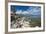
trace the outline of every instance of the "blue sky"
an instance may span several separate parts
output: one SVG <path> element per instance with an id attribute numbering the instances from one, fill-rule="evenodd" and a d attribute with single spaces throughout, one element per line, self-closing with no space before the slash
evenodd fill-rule
<path id="1" fill-rule="evenodd" d="M 11 5 L 12 11 L 15 7 L 15 10 L 20 10 L 25 11 L 30 7 L 28 6 L 14 6 L 16 5 L 12 6 Z"/>
<path id="2" fill-rule="evenodd" d="M 41 7 L 39 6 L 21 6 L 11 5 L 11 11 L 16 11 L 17 14 L 29 14 L 36 15 L 40 15 L 41 13 Z"/>

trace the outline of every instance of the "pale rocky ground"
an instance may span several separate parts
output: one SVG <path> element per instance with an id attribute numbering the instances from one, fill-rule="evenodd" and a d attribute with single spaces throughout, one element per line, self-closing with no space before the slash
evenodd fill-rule
<path id="1" fill-rule="evenodd" d="M 16 28 L 18 26 L 19 29 L 19 25 L 22 25 L 21 29 L 22 28 L 30 27 L 29 22 L 28 21 L 24 21 L 25 17 L 20 18 L 22 19 L 17 18 L 21 21 L 16 21 L 15 25 L 14 23 L 13 25 L 14 21 L 12 21 L 12 25 L 13 23 L 12 28 Z"/>

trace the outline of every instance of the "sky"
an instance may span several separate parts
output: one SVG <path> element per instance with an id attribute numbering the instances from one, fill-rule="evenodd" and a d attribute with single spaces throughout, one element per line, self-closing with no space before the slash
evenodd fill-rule
<path id="1" fill-rule="evenodd" d="M 41 7 L 39 6 L 21 6 L 11 5 L 11 11 L 16 11 L 16 14 L 27 14 L 32 15 L 30 14 L 35 15 L 40 15 L 41 13 Z"/>

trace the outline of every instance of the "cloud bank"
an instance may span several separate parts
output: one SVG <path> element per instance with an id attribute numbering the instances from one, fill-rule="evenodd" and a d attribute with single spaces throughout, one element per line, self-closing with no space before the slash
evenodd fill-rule
<path id="1" fill-rule="evenodd" d="M 29 14 L 36 15 L 40 15 L 41 13 L 41 8 L 37 7 L 35 7 L 31 9 L 31 7 L 29 7 L 26 11 L 18 10 L 17 9 L 16 14 Z"/>

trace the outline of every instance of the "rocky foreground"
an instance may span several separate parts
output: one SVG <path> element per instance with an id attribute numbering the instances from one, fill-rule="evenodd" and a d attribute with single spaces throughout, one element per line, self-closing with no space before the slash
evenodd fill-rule
<path id="1" fill-rule="evenodd" d="M 21 17 L 23 18 L 18 18 L 15 23 L 15 25 L 14 23 L 13 25 L 14 21 L 12 21 L 12 28 L 23 28 L 30 27 L 29 23 L 30 24 L 28 21 L 24 21 L 25 17 Z"/>

